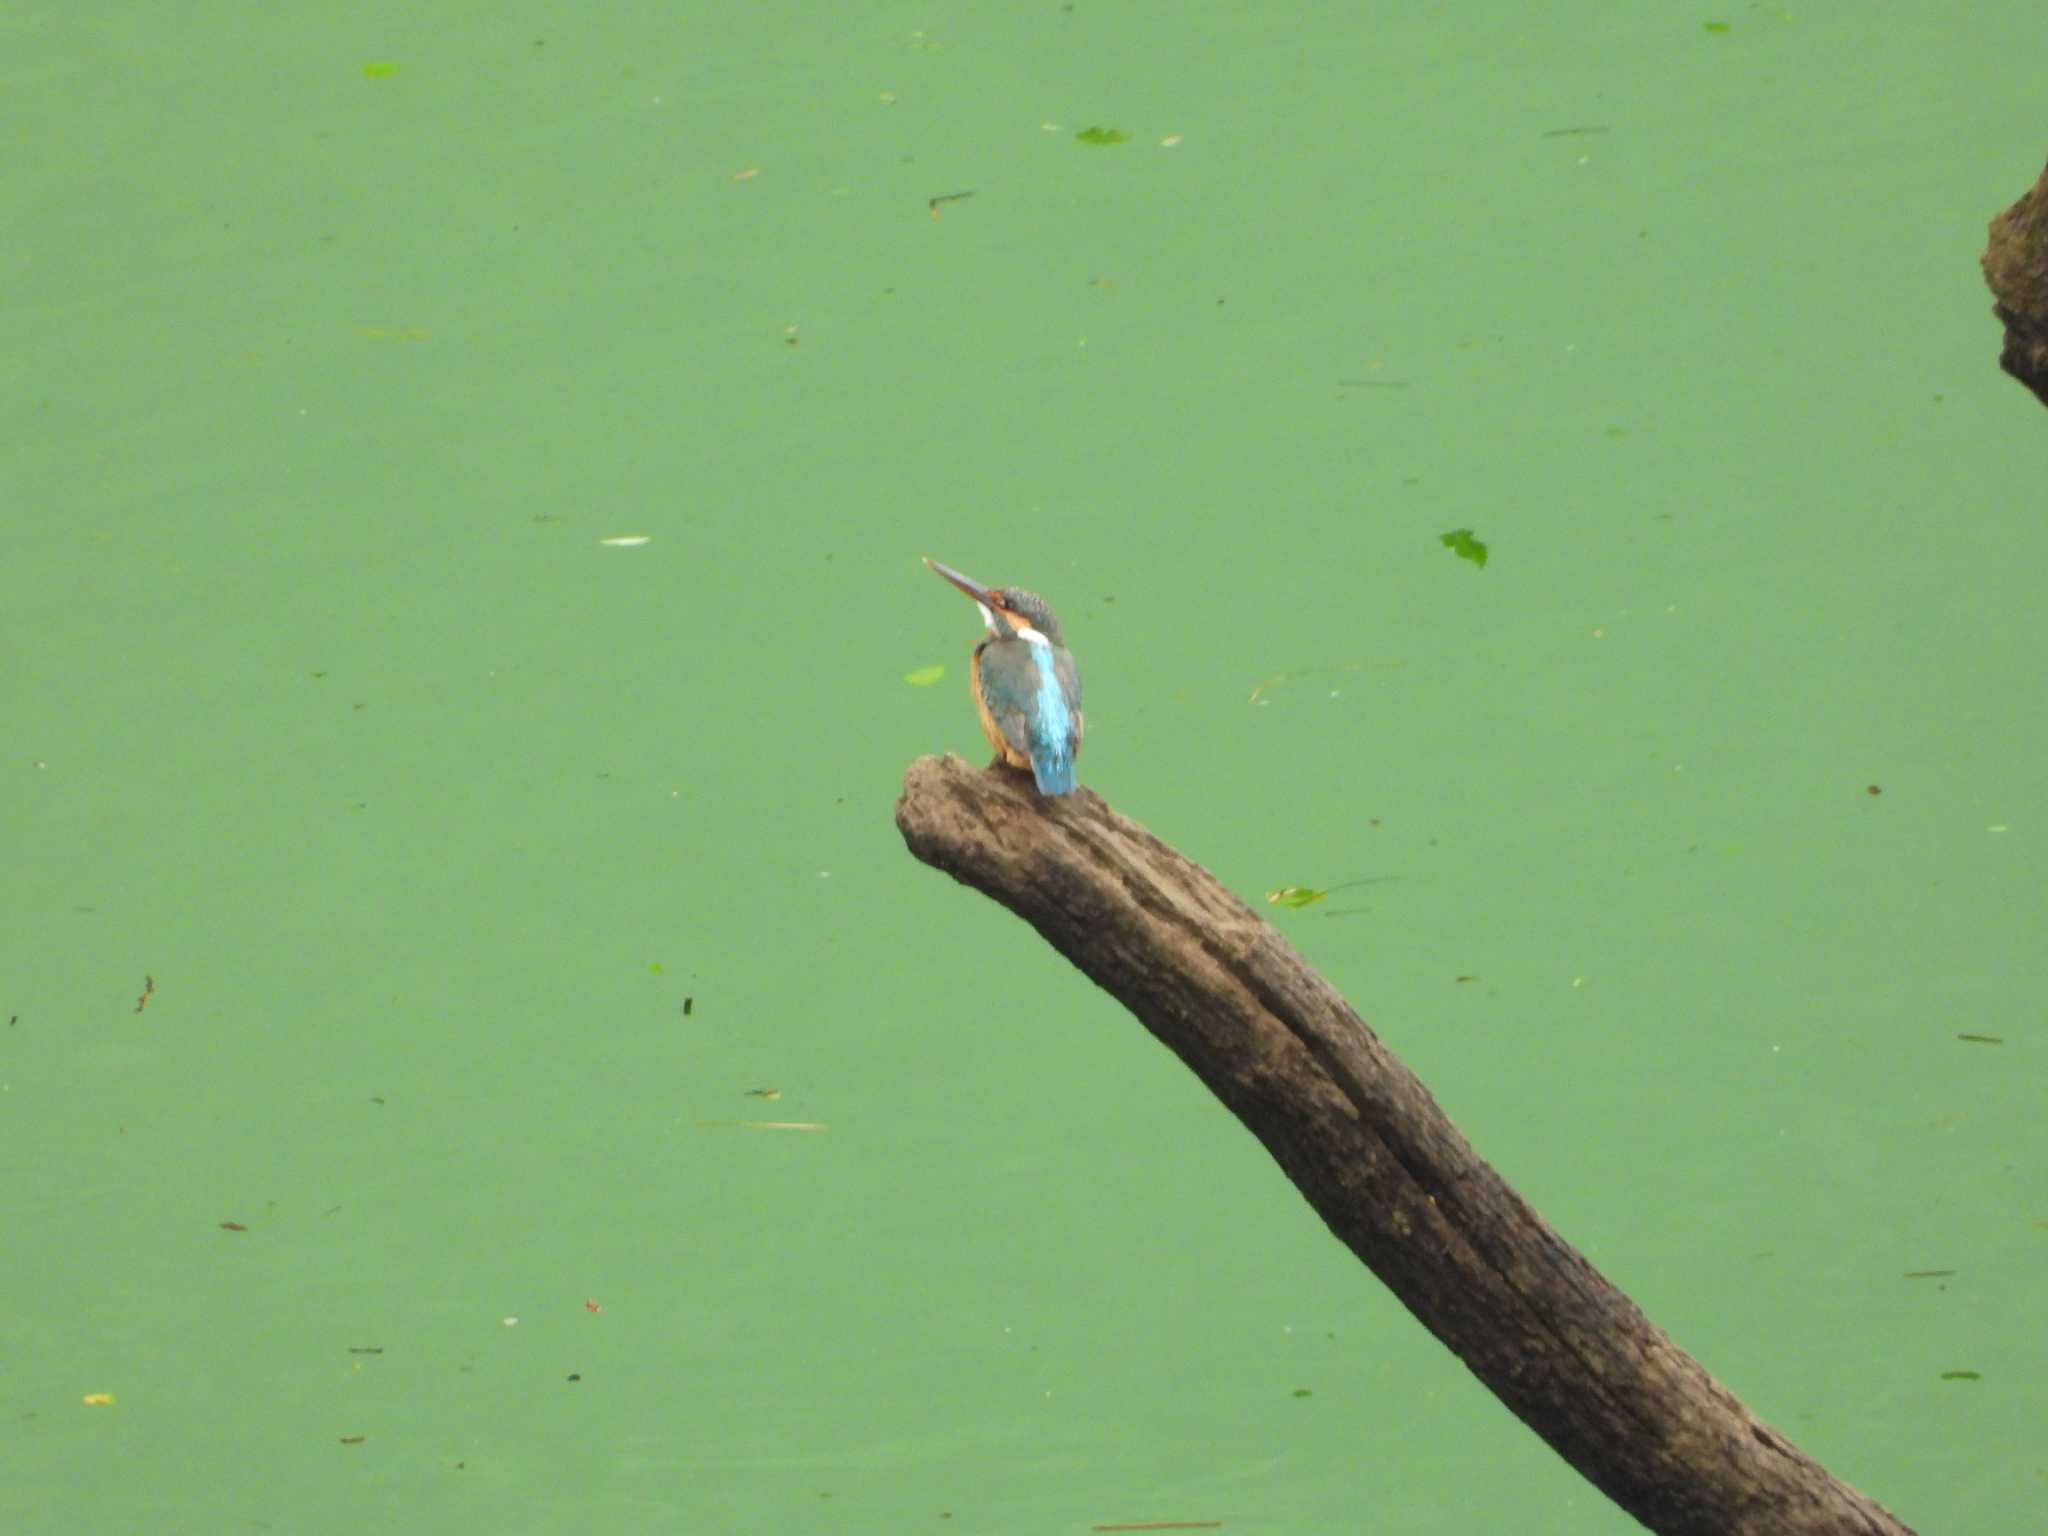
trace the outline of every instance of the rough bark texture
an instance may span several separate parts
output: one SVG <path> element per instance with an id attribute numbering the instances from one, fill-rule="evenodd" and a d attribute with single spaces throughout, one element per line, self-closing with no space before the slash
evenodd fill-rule
<path id="1" fill-rule="evenodd" d="M 946 756 L 912 763 L 895 819 L 913 855 L 1012 909 L 1090 978 L 1125 1004 L 1262 1142 L 1333 1232 L 1518 1416 L 1603 1492 L 1652 1530 L 1679 1536 L 1899 1536 L 1909 1529 L 1765 1426 L 1564 1241 L 1473 1151 L 1419 1081 L 1279 935 L 1216 880 L 1085 789 L 1053 800 L 1036 795 L 1028 777 Z"/>
<path id="2" fill-rule="evenodd" d="M 1988 246 L 1981 260 L 1985 276 L 1996 300 L 1994 311 L 2006 328 L 2000 366 L 2030 389 L 2043 404 L 2048 406 L 2048 167 L 2032 189 L 1990 222 Z"/>

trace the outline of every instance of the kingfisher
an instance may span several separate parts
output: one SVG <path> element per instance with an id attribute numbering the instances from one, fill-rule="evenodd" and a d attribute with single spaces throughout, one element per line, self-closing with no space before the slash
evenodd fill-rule
<path id="1" fill-rule="evenodd" d="M 984 734 L 1005 764 L 1030 770 L 1039 793 L 1049 796 L 1071 793 L 1076 786 L 1075 759 L 1082 739 L 1082 686 L 1073 658 L 1065 646 L 1059 622 L 1041 596 L 1016 587 L 989 588 L 927 557 L 926 566 L 975 601 L 988 628 L 971 655 L 970 682 Z"/>

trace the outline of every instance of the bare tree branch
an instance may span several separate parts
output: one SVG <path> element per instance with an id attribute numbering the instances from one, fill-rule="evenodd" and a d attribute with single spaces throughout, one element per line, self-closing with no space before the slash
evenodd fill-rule
<path id="1" fill-rule="evenodd" d="M 913 762 L 895 816 L 911 853 L 1010 908 L 1101 987 L 1123 1002 L 1261 1141 L 1329 1227 L 1488 1388 L 1583 1475 L 1650 1529 L 1673 1536 L 1909 1536 L 1908 1528 L 1766 1427 L 1555 1232 L 1474 1152 L 1417 1079 L 1282 937 L 1213 878 L 1085 789 L 1052 800 L 1035 794 L 1027 777 L 946 757 Z"/>
<path id="2" fill-rule="evenodd" d="M 2044 170 L 2034 187 L 1990 222 L 1988 245 L 1981 259 L 1985 279 L 1996 297 L 1995 312 L 2006 328 L 2000 366 L 2048 405 L 2048 168 Z"/>

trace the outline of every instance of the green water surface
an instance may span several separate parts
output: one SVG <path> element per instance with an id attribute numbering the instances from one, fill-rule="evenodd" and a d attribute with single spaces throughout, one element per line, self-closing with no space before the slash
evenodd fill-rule
<path id="1" fill-rule="evenodd" d="M 1201 1085 L 1019 923 L 906 855 L 890 810 L 912 756 L 982 748 L 964 680 L 977 617 L 918 557 L 1048 596 L 1088 679 L 1084 781 L 1254 900 L 1289 885 L 1332 894 L 1271 913 L 1547 1217 L 1772 1424 L 1924 1531 L 2035 1532 L 2048 1525 L 2048 1159 L 2043 657 L 2048 415 L 1994 368 L 1998 337 L 1975 266 L 1985 222 L 2041 169 L 2039 6 L 1888 6 L 1034 4 L 262 6 L 19 6 L 0 21 L 0 362 L 8 429 L 0 441 L 0 1136 L 10 1174 L 0 1295 L 0 1525 L 13 1532 L 1081 1532 L 1117 1522 L 1208 1521 L 1227 1533 L 1631 1531 L 1357 1265 Z"/>

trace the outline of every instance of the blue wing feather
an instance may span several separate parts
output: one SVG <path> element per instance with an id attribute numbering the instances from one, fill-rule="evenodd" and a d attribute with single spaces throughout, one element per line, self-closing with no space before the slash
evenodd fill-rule
<path id="1" fill-rule="evenodd" d="M 986 642 L 980 653 L 979 684 L 991 719 L 1020 762 L 1029 760 L 1039 792 L 1048 795 L 1071 793 L 1076 786 L 1075 759 L 1080 740 L 1079 681 L 1069 656 L 1048 646 L 1018 640 Z"/>
<path id="2" fill-rule="evenodd" d="M 1038 675 L 1030 755 L 1036 784 L 1042 794 L 1053 795 L 1071 793 L 1076 786 L 1074 756 L 1078 741 L 1078 723 L 1056 670 L 1051 647 L 1031 645 Z"/>

